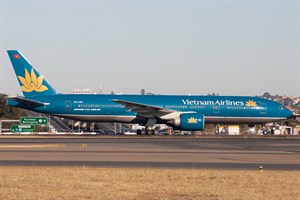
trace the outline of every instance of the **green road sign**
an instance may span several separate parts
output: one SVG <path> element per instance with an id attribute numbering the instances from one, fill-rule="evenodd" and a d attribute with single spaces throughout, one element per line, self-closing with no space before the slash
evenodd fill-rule
<path id="1" fill-rule="evenodd" d="M 20 124 L 28 124 L 26 125 L 30 124 L 39 125 L 48 124 L 48 118 L 42 117 L 21 117 L 20 120 Z"/>
<path id="2" fill-rule="evenodd" d="M 34 125 L 12 125 L 11 127 L 11 131 L 14 132 L 35 132 L 35 129 Z"/>

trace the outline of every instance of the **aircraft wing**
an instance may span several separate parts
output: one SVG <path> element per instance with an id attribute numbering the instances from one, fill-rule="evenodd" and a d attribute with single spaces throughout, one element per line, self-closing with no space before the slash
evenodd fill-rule
<path id="1" fill-rule="evenodd" d="M 31 107 L 39 107 L 44 106 L 49 104 L 50 103 L 46 103 L 32 100 L 26 99 L 22 97 L 7 97 L 7 99 L 15 101 L 21 103 L 25 104 Z"/>
<path id="2" fill-rule="evenodd" d="M 135 102 L 126 101 L 122 100 L 115 99 L 111 101 L 124 105 L 125 108 L 133 112 L 136 112 L 138 116 L 140 116 L 146 118 L 151 118 L 160 117 L 179 111 L 167 109 L 161 107 L 144 104 L 139 103 Z"/>

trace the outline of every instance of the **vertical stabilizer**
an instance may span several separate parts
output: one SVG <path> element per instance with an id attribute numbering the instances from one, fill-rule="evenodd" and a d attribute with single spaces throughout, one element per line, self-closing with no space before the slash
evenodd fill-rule
<path id="1" fill-rule="evenodd" d="M 19 51 L 15 50 L 7 50 L 10 59 L 19 83 L 24 96 L 26 97 L 33 96 L 54 95 L 58 94 L 58 93 L 54 87 L 37 71 L 33 68 L 33 67 Z"/>

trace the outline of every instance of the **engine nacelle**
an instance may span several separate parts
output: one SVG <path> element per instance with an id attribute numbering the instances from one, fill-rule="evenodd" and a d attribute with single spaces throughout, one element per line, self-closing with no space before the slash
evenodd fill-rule
<path id="1" fill-rule="evenodd" d="M 194 131 L 199 131 L 204 129 L 204 116 L 203 114 L 193 113 L 188 113 L 184 114 L 181 114 L 179 118 L 177 118 L 174 120 L 174 124 L 175 128 L 183 130 Z"/>

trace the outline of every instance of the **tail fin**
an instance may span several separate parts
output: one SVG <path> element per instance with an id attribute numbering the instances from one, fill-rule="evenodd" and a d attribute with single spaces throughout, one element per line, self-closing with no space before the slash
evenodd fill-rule
<path id="1" fill-rule="evenodd" d="M 33 96 L 54 95 L 59 93 L 56 90 L 39 72 L 35 70 L 32 66 L 20 52 L 16 50 L 7 50 L 10 59 L 16 75 L 20 85 L 20 87 L 25 97 Z"/>

